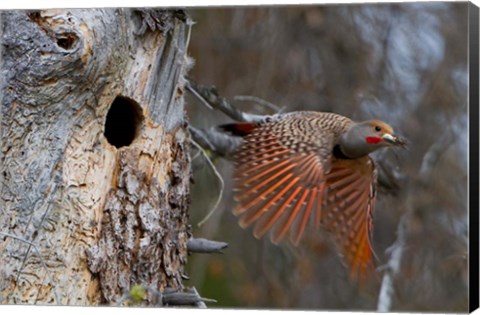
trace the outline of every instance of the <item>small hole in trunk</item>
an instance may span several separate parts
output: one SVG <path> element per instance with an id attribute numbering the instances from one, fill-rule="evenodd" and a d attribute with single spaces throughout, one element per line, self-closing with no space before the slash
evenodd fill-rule
<path id="1" fill-rule="evenodd" d="M 106 118 L 104 135 L 109 143 L 118 148 L 130 145 L 138 135 L 143 119 L 144 119 L 140 105 L 132 99 L 118 95 L 113 102 L 110 108 Z"/>
<path id="2" fill-rule="evenodd" d="M 57 45 L 62 48 L 66 50 L 70 50 L 74 45 L 78 38 L 77 37 L 74 33 L 63 33 L 65 34 L 57 35 Z"/>

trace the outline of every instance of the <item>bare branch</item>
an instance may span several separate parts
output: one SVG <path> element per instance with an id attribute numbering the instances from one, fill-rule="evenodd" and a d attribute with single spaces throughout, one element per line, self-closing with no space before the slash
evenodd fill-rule
<path id="1" fill-rule="evenodd" d="M 197 98 L 206 106 L 211 109 L 215 109 L 219 110 L 225 114 L 229 117 L 237 121 L 244 122 L 250 122 L 252 123 L 261 122 L 265 120 L 266 115 L 261 115 L 249 114 L 241 111 L 230 103 L 228 102 L 226 98 L 219 96 L 219 95 L 215 87 L 206 87 L 198 84 L 190 78 L 186 86 L 187 90 L 189 91 Z"/>
<path id="2" fill-rule="evenodd" d="M 202 253 L 221 253 L 221 250 L 226 248 L 229 245 L 227 243 L 223 242 L 214 241 L 202 238 L 190 238 L 187 242 L 187 251 L 189 252 Z"/>
<path id="3" fill-rule="evenodd" d="M 200 296 L 196 290 L 192 292 L 178 292 L 164 293 L 162 296 L 162 301 L 164 305 L 197 305 L 202 302 L 202 308 L 206 308 L 205 302 L 209 302 L 216 303 L 217 301 L 213 299 L 204 298 Z"/>
<path id="4" fill-rule="evenodd" d="M 241 142 L 241 138 L 229 135 L 224 132 L 221 132 L 213 128 L 209 130 L 197 129 L 193 126 L 189 126 L 189 130 L 192 138 L 202 147 L 209 150 L 214 152 L 223 157 L 230 158 L 232 153 L 237 149 Z"/>
<path id="5" fill-rule="evenodd" d="M 205 302 L 209 302 L 216 303 L 216 300 L 201 297 L 195 287 L 188 289 L 184 293 L 173 288 L 167 287 L 161 292 L 158 288 L 151 286 L 135 285 L 129 290 L 125 290 L 123 295 L 116 304 L 116 306 L 122 306 L 126 302 L 133 302 L 133 304 L 137 304 L 146 298 L 146 291 L 147 291 L 154 296 L 155 305 L 160 307 L 167 306 L 195 305 L 199 308 L 207 308 Z"/>

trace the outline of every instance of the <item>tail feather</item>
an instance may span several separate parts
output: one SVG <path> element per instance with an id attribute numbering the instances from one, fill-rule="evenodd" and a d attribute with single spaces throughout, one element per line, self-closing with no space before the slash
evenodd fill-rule
<path id="1" fill-rule="evenodd" d="M 218 128 L 222 130 L 230 133 L 233 135 L 243 137 L 253 132 L 253 131 L 258 125 L 254 123 L 250 123 L 245 122 L 241 123 L 234 123 L 226 124 L 218 126 Z"/>

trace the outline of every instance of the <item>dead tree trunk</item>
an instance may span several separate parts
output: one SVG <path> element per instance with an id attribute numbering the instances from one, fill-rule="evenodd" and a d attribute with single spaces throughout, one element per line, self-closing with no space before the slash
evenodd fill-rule
<path id="1" fill-rule="evenodd" d="M 183 268 L 186 261 L 186 244 L 190 234 L 187 217 L 190 171 L 188 139 L 184 121 L 183 86 L 186 64 L 187 28 L 182 11 L 111 9 L 92 10 L 50 10 L 30 12 L 18 11 L 1 13 L 1 76 L 0 213 L 0 303 L 86 305 L 118 303 L 134 284 L 162 291 L 166 288 L 181 289 Z M 146 294 L 146 303 L 154 303 L 154 295 Z"/>

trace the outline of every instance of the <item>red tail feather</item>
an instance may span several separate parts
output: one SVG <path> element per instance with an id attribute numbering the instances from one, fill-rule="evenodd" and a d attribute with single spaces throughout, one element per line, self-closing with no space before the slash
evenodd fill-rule
<path id="1" fill-rule="evenodd" d="M 253 130 L 259 125 L 252 123 L 230 123 L 232 124 L 227 124 L 219 126 L 219 128 L 231 133 L 236 136 L 244 137 L 253 132 Z"/>

